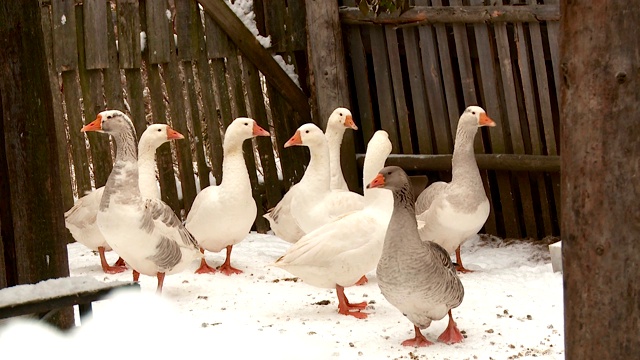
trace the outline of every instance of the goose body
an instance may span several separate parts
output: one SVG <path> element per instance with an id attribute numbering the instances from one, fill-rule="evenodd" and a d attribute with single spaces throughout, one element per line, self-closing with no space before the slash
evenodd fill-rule
<path id="1" fill-rule="evenodd" d="M 274 264 L 299 277 L 305 282 L 313 286 L 327 288 L 336 288 L 339 301 L 339 313 L 364 319 L 367 315 L 361 312 L 362 304 L 350 304 L 344 294 L 344 287 L 353 285 L 366 273 L 374 269 L 380 257 L 386 228 L 392 209 L 391 193 L 377 189 L 365 190 L 366 207 L 348 214 L 320 227 L 305 235 L 280 258 Z M 385 131 L 377 131 L 369 142 L 364 167 L 364 180 L 372 180 L 373 174 L 383 167 L 385 161 L 391 150 L 391 144 Z"/>
<path id="2" fill-rule="evenodd" d="M 433 320 L 439 320 L 448 314 L 450 318 L 449 325 L 439 340 L 449 343 L 462 341 L 462 336 L 453 321 L 450 310 L 460 305 L 464 295 L 464 290 L 447 252 L 437 244 L 429 241 L 422 241 L 418 233 L 412 190 L 406 173 L 398 167 L 390 166 L 381 170 L 379 174 L 368 186 L 385 188 L 392 191 L 394 200 L 393 211 L 385 236 L 382 254 L 377 267 L 378 284 L 384 297 L 407 317 L 414 325 L 416 337 L 403 342 L 403 345 L 424 346 L 431 344 L 418 330 L 427 328 Z"/>
<path id="3" fill-rule="evenodd" d="M 417 220 L 425 224 L 418 229 L 422 241 L 432 241 L 440 245 L 450 254 L 456 252 L 459 270 L 468 271 L 463 267 L 459 252 L 460 245 L 479 231 L 485 223 L 490 211 L 490 206 L 482 182 L 475 158 L 473 146 L 473 142 L 479 126 L 495 126 L 495 122 L 488 117 L 483 109 L 477 106 L 469 106 L 461 116 L 458 124 L 452 161 L 452 182 L 437 182 L 430 185 L 421 193 L 416 201 Z"/>
<path id="4" fill-rule="evenodd" d="M 72 208 L 65 212 L 65 224 L 76 241 L 95 251 L 99 251 L 103 270 L 106 273 L 118 273 L 127 269 L 123 266 L 108 266 L 103 252 L 112 250 L 97 226 L 97 215 L 104 190 L 103 186 L 78 199 Z M 140 139 L 138 147 L 138 160 L 140 193 L 143 198 L 160 198 L 160 192 L 156 182 L 155 161 L 155 150 L 161 145 L 169 140 L 169 135 L 175 133 L 167 124 L 153 124 L 148 126 Z"/>
<path id="5" fill-rule="evenodd" d="M 95 121 L 82 127 L 82 131 L 99 131 L 113 136 L 117 147 L 115 162 L 104 189 L 97 216 L 98 227 L 113 250 L 117 252 L 134 271 L 134 281 L 142 274 L 158 277 L 157 291 L 161 293 L 165 275 L 182 271 L 195 259 L 201 256 L 196 241 L 181 223 L 171 208 L 159 199 L 142 198 L 140 190 L 135 130 L 131 121 L 125 114 L 116 110 L 108 110 L 100 113 Z M 183 136 L 174 131 L 173 136 L 177 138 Z"/>
<path id="6" fill-rule="evenodd" d="M 225 133 L 223 148 L 223 178 L 219 186 L 212 185 L 202 190 L 196 197 L 185 222 L 186 228 L 193 234 L 201 248 L 215 253 L 227 248 L 227 259 L 219 270 L 228 275 L 242 272 L 230 266 L 230 256 L 232 246 L 240 242 L 247 236 L 256 217 L 257 211 L 256 203 L 253 198 L 250 180 L 243 154 L 242 146 L 244 141 L 255 136 L 269 136 L 268 132 L 263 129 L 252 119 L 242 117 L 235 120 L 229 125 Z M 208 267 L 202 258 L 201 268 L 197 272 L 214 272 L 212 268 Z"/>
<path id="7" fill-rule="evenodd" d="M 291 187 L 276 206 L 264 216 L 269 222 L 271 228 L 275 235 L 291 243 L 295 243 L 308 232 L 316 228 L 318 224 L 307 224 L 306 231 L 301 228 L 300 223 L 292 214 L 292 202 L 299 204 L 305 201 L 293 199 L 303 199 L 306 194 L 310 194 L 309 187 L 313 185 L 312 176 L 306 176 L 308 170 L 312 173 L 321 166 L 324 169 L 326 159 L 331 173 L 322 175 L 323 179 L 329 178 L 329 190 L 333 189 L 343 193 L 348 194 L 348 188 L 343 176 L 340 164 L 340 146 L 346 128 L 357 129 L 350 111 L 344 108 L 337 108 L 332 113 L 327 122 L 327 133 L 325 137 L 327 152 L 320 160 L 311 160 L 301 181 Z M 340 200 L 346 196 L 359 202 L 363 200 L 356 200 L 361 196 L 357 195 L 337 195 L 331 201 L 335 202 L 331 205 L 339 214 L 344 207 Z M 285 147 L 295 145 L 289 140 Z M 307 203 L 305 208 L 313 207 L 313 203 Z M 322 221 L 327 221 L 323 214 Z M 326 191 L 322 193 L 326 195 Z"/>

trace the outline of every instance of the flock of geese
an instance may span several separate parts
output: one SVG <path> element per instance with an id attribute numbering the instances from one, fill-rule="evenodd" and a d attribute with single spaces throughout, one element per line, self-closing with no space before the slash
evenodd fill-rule
<path id="1" fill-rule="evenodd" d="M 496 126 L 481 107 L 469 106 L 458 121 L 452 164 L 453 174 L 451 182 L 436 182 L 427 187 L 415 200 L 407 174 L 398 166 L 383 167 L 392 147 L 386 131 L 378 130 L 368 142 L 363 170 L 364 195 L 349 191 L 340 168 L 340 147 L 345 129 L 357 129 L 349 109 L 337 108 L 328 119 L 325 132 L 312 123 L 302 125 L 283 147 L 308 146 L 310 153 L 310 161 L 301 180 L 289 189 L 278 204 L 266 215 L 275 235 L 291 243 L 291 247 L 272 265 L 284 269 L 312 286 L 337 289 L 338 313 L 364 319 L 367 302 L 352 303 L 345 296 L 344 287 L 367 282 L 365 274 L 375 269 L 379 287 L 384 297 L 414 324 L 415 337 L 401 343 L 408 346 L 426 346 L 432 344 L 419 330 L 449 315 L 449 324 L 438 340 L 445 343 L 461 342 L 463 338 L 452 317 L 451 310 L 462 303 L 464 290 L 456 271 L 468 271 L 462 265 L 459 250 L 461 244 L 479 231 L 486 221 L 490 209 L 474 156 L 473 141 L 480 126 Z M 226 128 L 223 146 L 223 178 L 219 185 L 212 185 L 199 192 L 184 222 L 161 200 L 155 174 L 155 151 L 162 143 L 184 137 L 166 124 L 149 125 L 138 143 L 134 126 L 128 116 L 116 109 L 98 113 L 96 120 L 84 126 L 81 131 L 96 131 L 111 135 L 116 143 L 116 159 L 106 185 L 79 199 L 65 214 L 65 223 L 75 240 L 98 252 L 104 272 L 114 274 L 132 268 L 134 281 L 138 281 L 140 274 L 157 277 L 157 292 L 161 293 L 165 275 L 180 272 L 197 260 L 200 264 L 196 274 L 221 272 L 227 275 L 243 273 L 231 265 L 231 249 L 248 235 L 255 220 L 257 211 L 242 150 L 243 141 L 254 137 L 271 135 L 250 118 L 237 118 Z M 217 268 L 206 263 L 204 251 L 219 252 L 225 248 L 227 257 Z M 113 267 L 106 262 L 104 252 L 114 250 L 120 257 Z M 457 265 L 450 260 L 451 253 L 457 254 Z"/>

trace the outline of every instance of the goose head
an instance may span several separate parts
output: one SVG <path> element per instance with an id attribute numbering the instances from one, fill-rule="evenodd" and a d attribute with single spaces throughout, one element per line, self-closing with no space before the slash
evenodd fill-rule
<path id="1" fill-rule="evenodd" d="M 403 169 L 397 166 L 387 166 L 382 169 L 370 183 L 366 186 L 368 189 L 373 188 L 383 188 L 391 190 L 399 190 L 404 188 L 408 189 L 410 183 L 407 175 Z"/>
<path id="2" fill-rule="evenodd" d="M 355 124 L 350 110 L 340 107 L 334 110 L 330 116 L 327 122 L 327 129 L 334 129 L 343 131 L 347 128 L 358 130 L 358 128 Z"/>
<path id="3" fill-rule="evenodd" d="M 80 131 L 84 132 L 93 131 L 106 133 L 111 135 L 130 132 L 135 136 L 135 129 L 129 117 L 119 110 L 107 110 L 99 113 L 94 121 L 82 127 Z"/>
<path id="4" fill-rule="evenodd" d="M 165 124 L 150 124 L 141 136 L 139 143 L 140 150 L 144 149 L 148 149 L 155 150 L 164 143 L 171 140 L 178 139 L 184 139 L 183 135 L 170 127 L 169 125 Z"/>
<path id="5" fill-rule="evenodd" d="M 299 127 L 295 134 L 284 144 L 284 148 L 296 145 L 301 145 L 311 147 L 317 146 L 322 144 L 326 144 L 326 138 L 323 132 L 319 127 L 312 123 L 308 123 Z"/>
<path id="6" fill-rule="evenodd" d="M 466 129 L 475 131 L 479 127 L 487 126 L 492 127 L 496 126 L 496 124 L 486 113 L 484 109 L 478 106 L 470 106 L 465 109 L 459 120 L 458 127 Z"/>
<path id="7" fill-rule="evenodd" d="M 225 132 L 225 136 L 224 140 L 225 144 L 230 142 L 237 143 L 241 143 L 248 139 L 252 138 L 256 136 L 270 136 L 270 133 L 265 130 L 257 124 L 257 122 L 253 119 L 245 117 L 239 117 L 234 120 L 227 128 Z"/>

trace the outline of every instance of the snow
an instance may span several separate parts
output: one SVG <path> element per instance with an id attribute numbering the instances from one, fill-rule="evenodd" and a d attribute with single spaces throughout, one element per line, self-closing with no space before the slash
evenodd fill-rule
<path id="1" fill-rule="evenodd" d="M 231 9 L 240 19 L 256 38 L 261 45 L 265 48 L 271 47 L 271 40 L 270 36 L 265 37 L 260 35 L 256 25 L 255 18 L 255 14 L 253 11 L 253 0 L 237 0 L 232 4 L 229 0 L 225 0 L 226 3 Z"/>
<path id="2" fill-rule="evenodd" d="M 291 64 L 289 64 L 283 59 L 281 55 L 273 55 L 273 57 L 276 61 L 283 69 L 292 80 L 298 87 L 300 87 L 299 78 L 295 71 L 295 66 Z"/>
<path id="3" fill-rule="evenodd" d="M 61 17 L 61 24 L 64 25 L 66 24 L 66 17 L 67 16 L 63 15 Z"/>
<path id="4" fill-rule="evenodd" d="M 67 335 L 43 325 L 23 320 L 12 320 L 4 327 L 0 323 L 0 344 L 3 354 L 30 358 L 60 354 L 71 360 L 90 357 L 113 358 L 119 350 L 126 359 L 137 355 L 185 358 L 205 354 L 231 355 L 235 358 L 260 358 L 276 356 L 280 359 L 530 359 L 564 359 L 562 275 L 552 270 L 547 246 L 519 241 L 507 242 L 491 237 L 477 238 L 466 243 L 461 250 L 465 266 L 478 271 L 460 276 L 465 288 L 465 297 L 461 306 L 453 310 L 454 318 L 466 337 L 463 343 L 452 345 L 438 343 L 426 348 L 411 348 L 400 346 L 401 341 L 413 336 L 411 323 L 383 298 L 376 283 L 375 271 L 368 274 L 369 284 L 344 289 L 352 302 L 368 301 L 368 319 L 362 320 L 338 314 L 335 291 L 309 286 L 283 270 L 269 266 L 291 245 L 274 236 L 251 233 L 244 241 L 234 247 L 232 264 L 245 271 L 243 275 L 193 275 L 197 262 L 183 273 L 167 276 L 162 297 L 155 296 L 156 278 L 141 276 L 141 292 L 121 292 L 106 300 L 94 303 L 93 318 Z M 109 276 L 101 271 L 98 255 L 77 243 L 68 245 L 71 277 L 90 276 L 100 281 L 131 280 L 131 272 Z M 434 342 L 446 326 L 446 318 L 433 324 L 422 333 Z M 206 258 L 210 265 L 218 266 L 224 259 L 224 253 L 207 253 Z M 111 264 L 118 256 L 111 251 L 107 256 Z M 130 350 L 122 350 L 129 344 L 137 344 Z M 32 346 L 32 339 L 38 339 L 38 346 Z"/>

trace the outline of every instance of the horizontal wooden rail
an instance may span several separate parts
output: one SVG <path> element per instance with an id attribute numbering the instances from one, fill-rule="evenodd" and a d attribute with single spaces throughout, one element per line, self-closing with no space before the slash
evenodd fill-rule
<path id="1" fill-rule="evenodd" d="M 221 0 L 198 0 L 207 14 L 211 16 L 233 41 L 243 54 L 247 58 L 265 75 L 267 81 L 272 84 L 301 116 L 305 122 L 311 122 L 311 111 L 307 96 L 304 93 L 291 79 L 271 55 L 259 42 L 225 2 Z"/>
<path id="2" fill-rule="evenodd" d="M 479 169 L 490 170 L 525 171 L 540 172 L 560 172 L 560 156 L 525 155 L 513 154 L 475 154 Z M 386 161 L 387 166 L 396 165 L 408 171 L 450 171 L 452 155 L 415 155 L 391 154 Z M 358 166 L 362 168 L 364 161 L 364 154 L 356 154 Z"/>
<path id="3" fill-rule="evenodd" d="M 435 23 L 482 23 L 513 22 L 518 23 L 527 22 L 558 21 L 560 17 L 560 10 L 558 5 L 529 5 L 527 6 L 415 6 L 399 16 L 383 13 L 376 16 L 371 13 L 365 15 L 356 7 L 343 7 L 339 9 L 341 22 L 345 24 L 360 25 L 371 24 L 405 26 L 412 26 Z"/>

